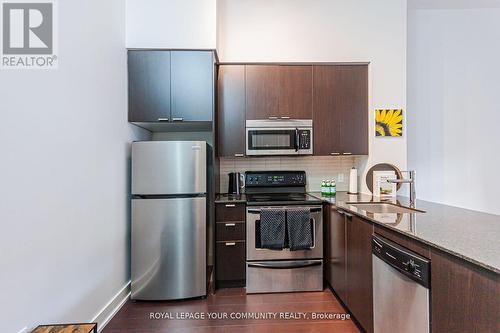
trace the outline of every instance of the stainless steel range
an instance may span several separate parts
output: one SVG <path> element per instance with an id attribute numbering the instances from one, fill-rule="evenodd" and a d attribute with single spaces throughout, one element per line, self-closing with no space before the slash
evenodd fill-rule
<path id="1" fill-rule="evenodd" d="M 247 293 L 287 292 L 302 291 L 319 291 L 323 289 L 323 220 L 322 201 L 306 193 L 306 174 L 302 171 L 265 171 L 263 172 L 249 172 L 245 173 L 247 201 L 247 271 Z M 263 240 L 263 232 L 267 232 L 266 237 L 273 237 L 280 231 L 269 234 L 261 225 L 264 212 L 276 213 L 282 218 L 275 223 L 284 223 L 285 230 L 283 244 L 275 248 L 268 248 Z M 297 226 L 295 216 L 298 211 L 302 216 L 302 221 L 300 236 L 308 238 L 309 243 L 298 248 L 294 248 L 293 244 L 296 240 L 291 230 Z M 266 220 L 266 227 L 276 227 L 272 221 Z"/>

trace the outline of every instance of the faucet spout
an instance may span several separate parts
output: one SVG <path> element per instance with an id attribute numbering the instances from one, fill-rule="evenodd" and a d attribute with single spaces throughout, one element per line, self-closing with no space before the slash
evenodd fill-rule
<path id="1" fill-rule="evenodd" d="M 406 183 L 410 185 L 410 206 L 411 208 L 415 208 L 416 204 L 416 171 L 402 171 L 402 173 L 408 173 L 409 177 L 410 178 L 402 179 L 388 180 L 386 181 L 390 183 L 401 184 Z"/>

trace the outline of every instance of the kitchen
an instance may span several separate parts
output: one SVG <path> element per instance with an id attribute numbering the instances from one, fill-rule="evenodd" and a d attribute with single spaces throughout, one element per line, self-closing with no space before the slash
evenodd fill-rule
<path id="1" fill-rule="evenodd" d="M 445 1 L 317 1 L 184 1 L 121 1 L 58 3 L 60 64 L 54 71 L 2 71 L 1 82 L 6 119 L 1 131 L 6 159 L 2 166 L 6 192 L 1 220 L 17 222 L 7 226 L 1 258 L 5 262 L 4 295 L 13 302 L 2 306 L 1 331 L 30 332 L 41 324 L 96 323 L 98 332 L 231 332 L 236 331 L 333 332 L 495 332 L 500 331 L 500 220 L 496 196 L 498 155 L 492 152 L 498 120 L 494 58 L 500 50 L 489 42 L 498 36 L 495 23 L 500 14 L 496 1 L 452 3 Z M 97 22 L 87 33 L 73 25 L 91 17 Z M 461 26 L 465 19 L 476 22 L 472 33 Z M 50 139 L 43 149 L 32 149 L 42 138 Z M 72 36 L 88 48 L 72 48 Z M 13 88 L 36 94 L 28 99 Z M 465 53 L 463 43 L 479 51 Z M 482 61 L 469 62 L 472 53 Z"/>

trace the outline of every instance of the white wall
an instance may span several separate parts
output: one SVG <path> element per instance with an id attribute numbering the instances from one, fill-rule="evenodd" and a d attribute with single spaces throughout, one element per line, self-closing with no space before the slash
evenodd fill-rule
<path id="1" fill-rule="evenodd" d="M 0 332 L 15 333 L 25 327 L 30 328 L 39 324 L 57 322 L 78 322 L 94 320 L 102 308 L 129 282 L 128 164 L 129 142 L 143 135 L 127 123 L 127 90 L 125 38 L 125 4 L 119 0 L 59 1 L 59 69 L 51 71 L 0 71 L 0 296 Z"/>
<path id="2" fill-rule="evenodd" d="M 313 0 L 219 0 L 217 5 L 218 9 L 218 49 L 220 60 L 226 62 L 248 61 L 253 62 L 312 62 L 316 61 L 335 62 L 370 62 L 370 158 L 359 158 L 359 164 L 362 169 L 379 162 L 394 163 L 402 169 L 406 170 L 406 137 L 389 139 L 374 138 L 374 108 L 406 108 L 406 40 L 407 12 L 406 1 L 396 0 Z M 369 191 L 363 186 L 362 191 Z"/>
<path id="3" fill-rule="evenodd" d="M 216 0 L 126 0 L 127 7 L 126 12 L 127 33 L 126 44 L 127 48 L 166 48 L 189 49 L 215 49 L 216 45 Z"/>
<path id="4" fill-rule="evenodd" d="M 417 196 L 423 199 L 492 213 L 500 214 L 498 202 L 500 151 L 500 105 L 497 100 L 500 89 L 500 67 L 498 63 L 500 56 L 500 1 L 462 1 L 457 4 L 442 1 L 426 6 L 426 2 L 416 1 L 409 12 L 408 29 L 408 110 L 410 116 L 408 120 L 408 162 L 411 169 L 417 170 Z"/>

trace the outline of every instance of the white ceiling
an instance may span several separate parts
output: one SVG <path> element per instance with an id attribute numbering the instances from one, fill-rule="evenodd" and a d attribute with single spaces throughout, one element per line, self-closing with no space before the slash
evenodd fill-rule
<path id="1" fill-rule="evenodd" d="M 488 8 L 500 8 L 500 0 L 408 0 L 408 8 L 411 9 L 465 9 Z"/>

